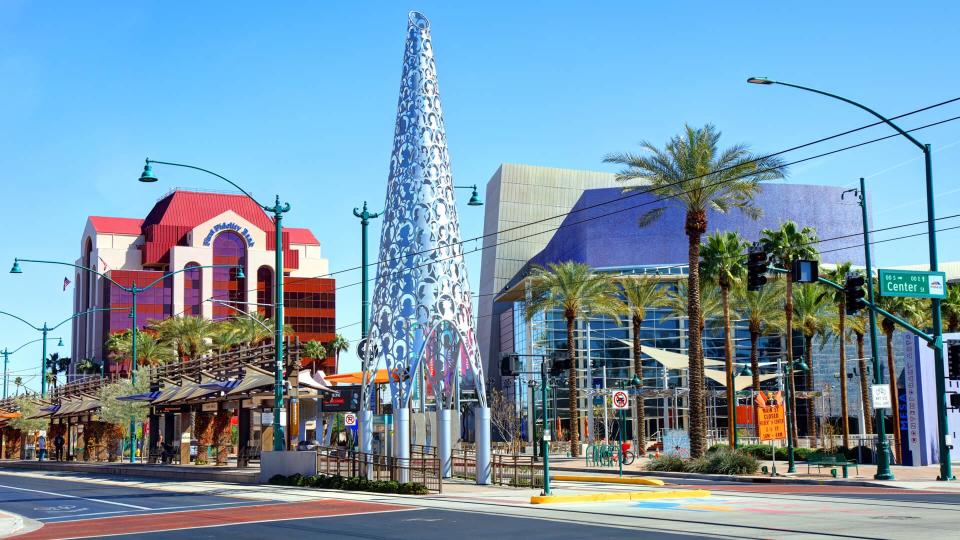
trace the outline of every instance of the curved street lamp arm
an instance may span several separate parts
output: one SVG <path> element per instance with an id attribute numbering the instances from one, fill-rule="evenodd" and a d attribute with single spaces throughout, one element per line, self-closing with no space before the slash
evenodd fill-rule
<path id="1" fill-rule="evenodd" d="M 243 268 L 237 265 L 204 265 L 202 266 L 189 266 L 166 274 L 158 278 L 145 287 L 137 287 L 138 291 L 144 291 L 151 288 L 163 280 L 176 274 L 191 270 L 205 268 Z"/>
<path id="2" fill-rule="evenodd" d="M 251 194 L 229 179 L 212 171 L 199 167 L 191 165 L 178 163 L 153 160 L 148 158 L 145 162 L 192 169 L 207 173 L 217 177 L 225 181 L 233 186 L 240 191 L 259 206 L 263 208 L 268 208 L 255 199 Z"/>
<path id="3" fill-rule="evenodd" d="M 226 307 L 227 307 L 235 311 L 256 322 L 265 329 L 271 332 L 273 332 L 274 329 L 251 315 L 251 314 L 236 307 L 227 302 L 218 300 L 208 299 L 211 303 L 214 303 Z"/>
<path id="4" fill-rule="evenodd" d="M 9 316 L 22 322 L 37 331 L 42 331 L 43 328 L 35 326 L 24 319 L 18 316 L 4 311 L 0 311 L 0 314 Z"/>
<path id="5" fill-rule="evenodd" d="M 123 311 L 129 308 L 93 308 L 88 310 L 76 313 L 70 317 L 62 321 L 56 325 L 46 329 L 49 331 L 53 330 L 74 319 L 92 313 L 106 311 Z"/>
<path id="6" fill-rule="evenodd" d="M 14 354 L 25 347 L 31 344 L 45 340 L 42 338 L 38 338 L 33 340 L 32 340 L 25 343 L 16 349 L 7 353 L 10 355 Z M 53 339 L 63 339 L 58 337 L 52 337 L 48 336 L 46 339 L 50 340 Z"/>
<path id="7" fill-rule="evenodd" d="M 106 275 L 105 274 L 91 268 L 76 264 L 58 261 L 36 260 L 19 258 L 15 258 L 15 262 L 25 262 L 45 264 L 50 264 L 67 266 L 93 273 L 105 279 L 115 285 L 130 292 L 129 290 Z"/>
<path id="8" fill-rule="evenodd" d="M 921 143 L 908 133 L 895 124 L 890 120 L 872 109 L 862 104 L 835 94 L 799 85 L 777 81 L 769 81 L 772 83 L 799 89 L 815 93 L 836 99 L 845 102 L 861 109 L 871 114 L 891 127 L 914 144 L 919 147 L 922 151 L 926 152 L 925 145 Z"/>

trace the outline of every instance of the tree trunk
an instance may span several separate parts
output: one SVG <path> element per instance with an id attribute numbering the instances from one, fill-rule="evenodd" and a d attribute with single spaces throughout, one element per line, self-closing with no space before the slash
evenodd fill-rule
<path id="1" fill-rule="evenodd" d="M 893 329 L 884 328 L 884 332 L 886 336 L 888 370 L 890 395 L 891 399 L 891 420 L 893 425 L 894 441 L 894 446 L 893 453 L 895 463 L 901 463 L 901 436 L 899 414 L 899 406 L 897 381 L 893 348 Z"/>
<path id="2" fill-rule="evenodd" d="M 843 440 L 843 447 L 850 449 L 847 391 L 847 383 L 845 337 L 845 301 L 841 300 L 838 306 L 839 354 L 840 387 L 841 399 L 841 420 Z"/>
<path id="3" fill-rule="evenodd" d="M 579 444 L 580 436 L 580 427 L 578 401 L 578 382 L 577 378 L 578 358 L 576 351 L 575 324 L 575 315 L 566 313 L 567 329 L 567 340 L 568 350 L 571 361 L 571 367 L 568 374 L 569 402 L 569 415 L 570 451 L 572 457 L 580 457 L 580 452 Z"/>
<path id="4" fill-rule="evenodd" d="M 806 399 L 807 407 L 807 421 L 808 437 L 812 438 L 814 442 L 813 446 L 816 446 L 816 442 L 818 438 L 816 411 L 816 399 L 811 395 Z M 814 392 L 814 368 L 813 363 L 810 357 L 811 353 L 812 337 L 804 336 L 804 353 L 808 368 L 805 374 L 806 387 L 808 392 Z"/>
<path id="5" fill-rule="evenodd" d="M 725 360 L 726 374 L 726 381 L 727 413 L 728 443 L 730 448 L 734 448 L 736 440 L 736 416 L 735 385 L 732 339 L 731 332 L 729 302 L 729 289 L 726 287 L 721 287 L 721 295 L 724 325 Z"/>
<path id="6" fill-rule="evenodd" d="M 760 393 L 759 358 L 758 347 L 759 333 L 751 328 L 750 333 L 751 346 L 750 353 L 750 358 L 752 374 L 752 385 L 754 393 Z M 755 399 L 752 403 L 754 403 L 755 435 L 759 437 L 759 424 Z"/>
<path id="7" fill-rule="evenodd" d="M 645 400 L 640 394 L 643 389 L 641 384 L 636 397 L 637 425 L 637 455 L 643 455 L 646 449 L 645 430 Z M 634 316 L 632 321 L 633 325 L 633 349 L 634 371 L 637 377 L 643 382 L 641 341 L 640 336 L 642 320 L 641 318 Z"/>
<path id="8" fill-rule="evenodd" d="M 960 330 L 960 317 L 954 314 L 948 315 L 948 319 L 947 333 L 954 333 Z"/>
<path id="9" fill-rule="evenodd" d="M 699 262 L 701 237 L 706 228 L 706 216 L 704 211 L 688 211 L 686 216 L 685 231 L 688 237 L 688 347 L 689 369 L 688 377 L 689 395 L 689 432 L 691 457 L 698 458 L 704 455 L 707 446 L 706 435 L 707 428 L 704 369 L 702 345 Z"/>
<path id="10" fill-rule="evenodd" d="M 873 434 L 873 429 L 872 406 L 869 393 L 870 393 L 867 376 L 867 363 L 864 348 L 864 334 L 860 333 L 856 333 L 858 362 L 860 381 L 860 388 L 863 411 L 863 418 L 860 419 L 864 424 L 866 434 Z"/>
<path id="11" fill-rule="evenodd" d="M 792 412 L 792 418 L 788 430 L 788 436 L 792 439 L 794 448 L 798 446 L 798 433 L 796 387 L 796 376 L 793 367 L 793 349 L 792 345 L 793 317 L 793 290 L 791 276 L 786 276 L 785 307 L 785 340 L 786 356 L 790 374 L 788 383 L 790 386 L 790 405 Z M 789 263 L 785 266 L 789 267 Z"/>

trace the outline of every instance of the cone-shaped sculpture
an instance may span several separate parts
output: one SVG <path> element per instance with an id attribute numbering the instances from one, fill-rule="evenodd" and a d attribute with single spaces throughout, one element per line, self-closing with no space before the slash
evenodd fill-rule
<path id="1" fill-rule="evenodd" d="M 380 364 L 389 369 L 393 410 L 406 407 L 421 359 L 429 363 L 428 375 L 434 396 L 448 408 L 457 400 L 454 395 L 459 389 L 456 373 L 462 372 L 476 389 L 481 404 L 485 406 L 482 366 L 476 341 L 470 291 L 462 249 L 458 218 L 428 20 L 419 12 L 410 12 L 394 140 L 371 317 L 371 329 L 364 360 L 367 374 L 371 377 Z M 364 406 L 369 405 L 369 389 L 365 388 Z"/>

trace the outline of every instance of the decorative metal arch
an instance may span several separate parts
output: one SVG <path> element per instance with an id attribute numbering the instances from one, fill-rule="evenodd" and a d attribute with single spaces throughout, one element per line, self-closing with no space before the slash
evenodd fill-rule
<path id="1" fill-rule="evenodd" d="M 462 344 L 463 364 L 476 381 L 478 398 L 485 407 L 486 400 L 481 360 L 475 336 L 472 302 L 463 253 L 430 32 L 430 24 L 424 15 L 414 11 L 409 14 L 408 26 L 394 139 L 371 316 L 371 328 L 364 354 L 366 381 L 372 381 L 382 358 L 390 374 L 392 400 L 395 408 L 406 402 L 416 369 L 428 341 L 442 324 L 454 330 Z M 371 385 L 364 384 L 364 407 L 369 407 Z M 404 380 L 395 381 L 395 374 Z"/>

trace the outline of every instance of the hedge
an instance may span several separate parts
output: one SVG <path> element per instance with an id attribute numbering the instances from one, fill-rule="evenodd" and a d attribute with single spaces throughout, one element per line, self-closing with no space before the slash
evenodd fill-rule
<path id="1" fill-rule="evenodd" d="M 338 475 L 331 476 L 323 475 L 306 477 L 298 473 L 290 476 L 276 475 L 269 479 L 268 484 L 329 489 L 336 489 L 354 491 L 367 491 L 380 493 L 425 495 L 430 492 L 424 484 L 414 482 L 408 483 L 401 483 L 394 481 L 382 481 L 370 480 L 360 477 L 345 477 Z"/>
<path id="2" fill-rule="evenodd" d="M 704 457 L 687 460 L 674 456 L 663 456 L 651 459 L 646 466 L 646 470 L 662 472 L 682 472 L 735 475 L 752 474 L 756 473 L 759 468 L 759 462 L 749 453 L 739 450 L 732 451 L 724 447 L 712 447 Z"/>

